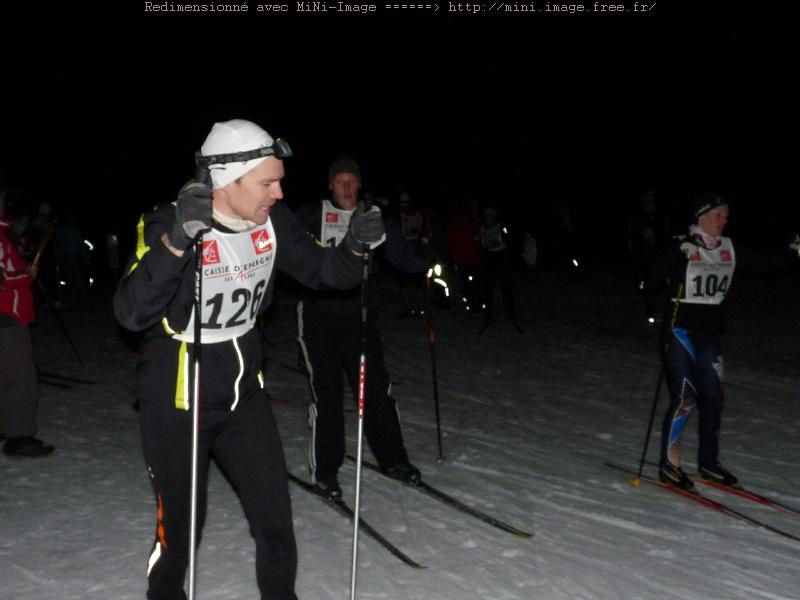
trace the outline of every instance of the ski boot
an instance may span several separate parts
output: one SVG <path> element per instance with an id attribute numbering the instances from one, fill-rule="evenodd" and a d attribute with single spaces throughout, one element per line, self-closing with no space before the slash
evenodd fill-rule
<path id="1" fill-rule="evenodd" d="M 40 440 L 32 436 L 27 436 L 23 437 L 13 437 L 6 439 L 3 448 L 3 453 L 7 456 L 13 458 L 38 458 L 48 456 L 54 452 L 54 446 L 46 444 Z"/>
<path id="2" fill-rule="evenodd" d="M 389 477 L 411 485 L 416 485 L 420 483 L 421 479 L 421 473 L 415 466 L 409 463 L 401 463 L 384 470 L 385 475 Z"/>
<path id="3" fill-rule="evenodd" d="M 679 466 L 674 465 L 668 460 L 662 460 L 659 471 L 659 479 L 662 483 L 691 492 L 696 492 L 694 483 Z"/>
<path id="4" fill-rule="evenodd" d="M 738 479 L 723 466 L 718 462 L 711 465 L 702 465 L 698 467 L 698 473 L 701 478 L 705 480 L 712 481 L 724 486 L 733 487 L 739 486 Z"/>
<path id="5" fill-rule="evenodd" d="M 339 484 L 336 476 L 328 478 L 316 478 L 315 485 L 320 494 L 329 500 L 333 501 L 342 497 L 342 490 Z"/>

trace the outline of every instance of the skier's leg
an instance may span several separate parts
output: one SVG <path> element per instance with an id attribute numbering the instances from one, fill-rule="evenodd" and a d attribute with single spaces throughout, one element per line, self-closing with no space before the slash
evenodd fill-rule
<path id="1" fill-rule="evenodd" d="M 498 263 L 501 292 L 503 302 L 507 317 L 512 321 L 516 321 L 516 311 L 515 300 L 513 290 L 513 275 L 511 267 L 510 260 L 505 252 L 503 251 L 501 259 Z"/>
<path id="2" fill-rule="evenodd" d="M 305 357 L 312 397 L 312 401 L 308 410 L 308 421 L 311 432 L 311 438 L 309 446 L 309 468 L 315 482 L 319 481 L 334 482 L 344 459 L 345 449 L 344 438 L 345 434 L 343 404 L 343 386 L 341 342 L 332 326 L 323 316 L 309 316 L 307 312 L 298 312 L 298 322 L 300 330 L 298 339 Z"/>
<path id="3" fill-rule="evenodd" d="M 189 514 L 191 483 L 191 411 L 179 410 L 162 395 L 140 399 L 140 418 L 144 456 L 157 503 L 157 521 L 156 536 L 148 562 L 148 600 L 179 600 L 185 597 L 183 589 L 189 554 Z M 206 483 L 208 464 L 208 442 L 202 435 L 199 447 L 197 503 L 197 543 L 199 544 L 206 508 Z"/>
<path id="4" fill-rule="evenodd" d="M 723 395 L 723 359 L 721 353 L 721 346 L 718 336 L 712 336 L 698 348 L 697 383 L 698 392 L 697 403 L 699 415 L 698 424 L 699 432 L 698 465 L 712 467 L 717 464 L 719 453 L 719 435 L 721 424 L 721 419 Z"/>
<path id="5" fill-rule="evenodd" d="M 0 387 L 3 391 L 0 400 L 0 432 L 4 433 L 8 438 L 34 436 L 37 431 L 37 420 L 36 416 L 39 394 L 29 327 L 15 321 L 10 324 L 0 326 L 0 345 L 4 350 L 13 349 L 13 351 L 3 352 L 3 357 L 0 363 Z"/>
<path id="6" fill-rule="evenodd" d="M 491 253 L 487 253 L 482 264 L 481 274 L 483 297 L 484 310 L 486 322 L 490 321 L 492 317 L 494 305 L 494 290 L 496 283 L 496 270 L 491 257 Z"/>
<path id="7" fill-rule="evenodd" d="M 670 400 L 662 425 L 661 459 L 662 465 L 666 459 L 676 467 L 680 466 L 680 438 L 686 423 L 695 406 L 696 391 L 692 379 L 695 360 L 693 342 L 683 329 L 674 329 L 666 352 L 665 363 Z"/>
<path id="8" fill-rule="evenodd" d="M 364 430 L 369 446 L 379 465 L 385 469 L 408 462 L 408 457 L 403 441 L 396 403 L 390 394 L 391 389 L 389 377 L 386 369 L 382 342 L 377 325 L 372 318 L 368 321 L 367 332 L 366 373 L 366 393 L 364 423 Z M 350 345 L 347 351 L 347 375 L 351 385 L 355 391 L 358 385 L 358 374 L 360 350 L 360 339 L 356 347 L 357 334 L 348 338 Z"/>
<path id="9" fill-rule="evenodd" d="M 231 481 L 240 498 L 256 547 L 256 573 L 262 600 L 296 600 L 294 589 L 297 566 L 297 552 L 293 528 L 284 453 L 272 411 L 263 391 L 259 389 L 250 393 L 230 415 L 227 423 L 215 440 L 212 450 L 221 468 Z"/>

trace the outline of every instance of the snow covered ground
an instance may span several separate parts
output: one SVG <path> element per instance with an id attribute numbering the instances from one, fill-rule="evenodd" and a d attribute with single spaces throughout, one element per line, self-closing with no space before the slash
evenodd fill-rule
<path id="1" fill-rule="evenodd" d="M 477 320 L 454 309 L 434 312 L 445 461 L 438 463 L 429 353 L 423 321 L 395 318 L 401 309 L 392 279 L 386 274 L 379 285 L 385 298 L 382 322 L 389 368 L 394 376 L 409 454 L 431 484 L 536 535 L 528 540 L 515 538 L 400 485 L 365 471 L 362 489 L 362 516 L 428 569 L 411 570 L 364 535 L 361 539 L 358 598 L 378 600 L 734 600 L 784 600 L 800 598 L 800 544 L 645 485 L 635 489 L 626 475 L 603 466 L 607 460 L 636 467 L 641 450 L 659 367 L 656 356 L 657 335 L 640 321 L 641 306 L 620 275 L 601 271 L 573 281 L 551 272 L 519 282 L 526 334 L 520 335 L 501 319 L 479 337 Z M 41 386 L 40 436 L 58 447 L 55 456 L 39 461 L 12 461 L 0 455 L 0 597 L 4 600 L 121 600 L 144 598 L 146 559 L 154 529 L 154 506 L 142 461 L 132 394 L 135 354 L 116 329 L 107 298 L 97 297 L 89 308 L 59 314 L 83 357 L 83 366 L 76 360 L 53 313 L 42 311 L 34 336 L 37 360 L 44 370 L 97 378 L 94 385 Z M 749 487 L 800 508 L 798 313 L 800 294 L 796 274 L 769 282 L 738 278 L 729 302 L 731 322 L 726 359 L 728 379 L 721 458 Z M 226 482 L 215 469 L 210 480 L 209 516 L 198 558 L 198 599 L 257 599 L 253 565 L 253 546 L 240 506 Z M 352 526 L 319 499 L 291 485 L 299 557 L 298 596 L 304 600 L 344 600 L 349 594 Z M 282 293 L 271 327 L 274 358 L 268 379 L 291 471 L 305 475 L 307 386 L 304 377 L 281 365 L 295 365 L 293 295 Z M 722 493 L 713 496 L 773 525 L 800 535 L 800 519 Z M 354 492 L 354 467 L 345 464 L 340 477 L 350 503 Z M 692 466 L 696 435 L 693 421 L 684 442 L 685 461 Z M 654 459 L 659 438 L 655 432 L 649 456 Z M 662 391 L 659 420 L 666 400 Z"/>

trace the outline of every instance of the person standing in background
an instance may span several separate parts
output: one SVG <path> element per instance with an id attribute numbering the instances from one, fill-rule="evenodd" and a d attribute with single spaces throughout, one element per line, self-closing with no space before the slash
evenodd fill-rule
<path id="1" fill-rule="evenodd" d="M 6 218 L 6 204 L 7 190 L 4 183 L 0 178 L 0 346 L 3 350 L 0 360 L 0 440 L 4 440 L 3 453 L 10 458 L 37 458 L 53 454 L 54 446 L 46 444 L 34 436 L 37 432 L 38 382 L 31 341 L 29 326 L 35 319 L 34 299 L 31 287 L 37 275 L 38 266 L 35 261 L 29 265 L 20 256 L 10 239 L 11 221 Z"/>
<path id="2" fill-rule="evenodd" d="M 309 408 L 309 424 L 311 428 L 309 463 L 313 483 L 328 497 L 340 497 L 342 492 L 337 475 L 345 457 L 345 438 L 343 372 L 354 393 L 358 390 L 360 356 L 362 351 L 361 332 L 362 311 L 360 289 L 346 291 L 318 291 L 298 304 L 298 340 L 305 358 L 312 394 L 312 402 Z M 409 460 L 403 440 L 396 402 L 391 393 L 391 383 L 386 367 L 375 298 L 369 297 L 367 301 L 366 349 L 367 377 L 364 422 L 366 439 L 381 469 L 390 477 L 413 484 L 421 480 L 420 472 Z M 327 247 L 339 247 L 359 204 L 359 194 L 361 187 L 361 169 L 354 159 L 344 156 L 335 160 L 329 167 L 328 180 L 332 198 L 305 204 L 295 214 L 314 240 Z M 399 229 L 387 222 L 385 252 L 388 262 L 400 271 L 421 276 L 426 268 Z"/>

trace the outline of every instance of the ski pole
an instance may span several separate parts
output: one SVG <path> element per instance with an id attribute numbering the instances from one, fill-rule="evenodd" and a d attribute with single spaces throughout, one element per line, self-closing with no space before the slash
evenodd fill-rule
<path id="1" fill-rule="evenodd" d="M 30 265 L 31 273 L 36 273 L 35 278 L 36 282 L 46 301 L 52 305 L 56 319 L 65 335 L 68 342 L 79 362 L 83 366 L 83 361 L 66 329 L 63 322 L 58 313 L 58 307 L 56 302 L 50 295 L 38 275 L 38 270 L 46 248 L 55 233 L 55 227 L 47 233 L 38 246 Z M 58 276 L 56 284 L 58 286 Z"/>
<path id="2" fill-rule="evenodd" d="M 648 424 L 642 453 L 638 469 L 637 475 L 631 482 L 631 484 L 638 488 L 640 485 L 642 473 L 650 438 L 655 416 L 658 399 L 665 373 L 665 368 L 663 362 L 659 372 L 659 373 Z"/>
<path id="3" fill-rule="evenodd" d="M 194 600 L 196 583 L 197 506 L 198 486 L 199 425 L 200 414 L 199 405 L 200 365 L 202 350 L 202 339 L 201 334 L 202 320 L 201 316 L 202 298 L 203 234 L 199 233 L 195 241 L 194 250 L 194 305 L 192 361 L 192 367 L 189 378 L 192 419 L 191 476 L 190 493 L 190 529 L 189 552 L 189 581 L 188 600 Z M 202 167 L 198 167 L 195 178 L 199 182 L 208 183 L 208 171 Z"/>
<path id="4" fill-rule="evenodd" d="M 82 368 L 84 367 L 84 361 L 66 327 L 63 320 L 60 315 L 59 309 L 55 304 L 55 302 L 46 289 L 41 280 L 37 278 L 36 282 L 46 301 L 53 305 L 53 313 L 57 322 L 60 327 L 65 338 Z"/>
<path id="5" fill-rule="evenodd" d="M 666 367 L 662 358 L 662 363 L 659 371 L 659 375 L 653 400 L 646 434 L 641 457 L 636 477 L 629 482 L 636 487 L 640 487 L 641 479 L 652 430 L 658 399 L 662 384 L 666 374 Z M 674 303 L 670 326 L 671 331 L 674 327 L 677 317 L 680 300 L 683 290 L 683 283 L 681 283 L 678 288 L 677 294 Z"/>
<path id="6" fill-rule="evenodd" d="M 438 453 L 438 461 L 442 463 L 444 459 L 443 455 L 441 427 L 437 370 L 435 348 L 435 332 L 433 327 L 432 314 L 431 289 L 431 278 L 433 269 L 429 269 L 425 278 L 426 284 L 427 324 L 427 337 L 430 350 L 431 361 L 435 414 L 437 435 Z"/>
<path id="7" fill-rule="evenodd" d="M 360 492 L 362 465 L 363 443 L 363 425 L 365 405 L 366 375 L 367 321 L 367 297 L 369 279 L 370 251 L 369 244 L 364 244 L 362 251 L 362 274 L 360 299 L 361 307 L 361 322 L 360 335 L 361 351 L 359 365 L 358 401 L 357 420 L 357 443 L 356 466 L 356 478 L 353 527 L 352 563 L 350 593 L 350 600 L 355 600 L 356 594 L 358 551 L 358 541 L 360 521 Z M 371 202 L 365 200 L 364 205 L 365 214 L 371 209 Z"/>
<path id="8" fill-rule="evenodd" d="M 191 486 L 190 491 L 190 526 L 189 569 L 189 589 L 188 600 L 195 600 L 197 519 L 198 470 L 199 420 L 199 386 L 201 350 L 202 346 L 201 337 L 202 277 L 202 265 L 203 251 L 202 234 L 197 237 L 195 245 L 194 319 L 194 337 L 192 353 L 192 369 L 190 373 L 190 398 L 192 414 Z"/>

